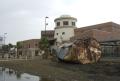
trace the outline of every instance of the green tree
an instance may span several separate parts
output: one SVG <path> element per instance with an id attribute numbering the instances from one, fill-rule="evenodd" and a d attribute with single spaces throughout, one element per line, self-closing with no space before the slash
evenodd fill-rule
<path id="1" fill-rule="evenodd" d="M 41 39 L 39 43 L 39 47 L 41 50 L 45 50 L 45 49 L 49 48 L 49 43 L 48 39 L 44 37 L 44 38 Z"/>
<path id="2" fill-rule="evenodd" d="M 44 37 L 43 39 L 42 37 L 39 43 L 39 46 L 40 50 L 44 50 L 45 53 L 43 55 L 43 59 L 47 59 L 49 54 L 49 45 L 50 47 L 48 39 Z"/>
<path id="3" fill-rule="evenodd" d="M 8 44 L 9 48 L 13 48 L 15 46 L 10 43 Z"/>
<path id="4" fill-rule="evenodd" d="M 9 50 L 9 46 L 8 45 L 4 45 L 3 44 L 2 49 L 4 52 L 8 52 Z"/>
<path id="5" fill-rule="evenodd" d="M 20 42 L 17 42 L 16 48 L 18 49 L 22 48 L 22 46 Z"/>

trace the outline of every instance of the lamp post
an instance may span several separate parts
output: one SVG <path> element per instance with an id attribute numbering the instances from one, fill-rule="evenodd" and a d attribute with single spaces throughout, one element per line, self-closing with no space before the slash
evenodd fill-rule
<path id="1" fill-rule="evenodd" d="M 46 15 L 45 20 L 45 38 L 46 36 L 46 27 L 48 24 L 47 22 L 46 24 L 46 19 L 50 17 L 48 17 Z"/>
<path id="2" fill-rule="evenodd" d="M 5 46 L 5 41 L 7 33 L 4 33 L 4 44 Z"/>

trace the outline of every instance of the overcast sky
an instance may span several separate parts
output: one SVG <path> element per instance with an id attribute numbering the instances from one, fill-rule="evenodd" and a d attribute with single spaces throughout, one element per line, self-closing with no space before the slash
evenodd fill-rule
<path id="1" fill-rule="evenodd" d="M 6 43 L 11 43 L 15 44 L 18 41 L 29 39 L 33 39 L 40 38 L 40 34 L 41 30 L 44 30 L 44 24 L 45 16 L 47 16 L 50 18 L 48 19 L 47 20 L 48 24 L 47 29 L 50 30 L 54 29 L 54 20 L 55 18 L 61 16 L 59 15 L 67 14 L 77 18 L 78 19 L 77 26 L 77 27 L 81 27 L 101 23 L 112 21 L 117 23 L 120 24 L 120 0 L 0 0 L 0 35 L 2 35 L 5 33 L 7 33 L 6 38 Z"/>

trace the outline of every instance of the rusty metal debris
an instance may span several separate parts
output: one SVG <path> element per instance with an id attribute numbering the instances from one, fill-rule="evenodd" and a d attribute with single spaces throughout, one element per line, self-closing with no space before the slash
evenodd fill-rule
<path id="1" fill-rule="evenodd" d="M 81 63 L 81 64 L 94 63 L 99 61 L 101 56 L 100 44 L 99 43 L 96 39 L 92 38 L 87 38 L 85 39 L 80 39 L 76 40 L 72 43 L 65 43 L 57 48 L 56 51 L 56 55 L 58 59 L 68 62 Z"/>

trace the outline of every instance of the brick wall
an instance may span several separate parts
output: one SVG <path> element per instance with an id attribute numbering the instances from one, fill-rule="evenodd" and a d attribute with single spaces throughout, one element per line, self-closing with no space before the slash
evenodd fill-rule
<path id="1" fill-rule="evenodd" d="M 86 37 L 93 37 L 100 41 L 113 40 L 115 40 L 120 39 L 120 25 L 117 24 L 112 22 L 106 22 L 108 23 L 104 23 L 90 26 L 79 28 L 75 29 L 74 32 L 75 32 L 75 36 L 71 38 L 72 40 L 77 38 Z"/>
<path id="2" fill-rule="evenodd" d="M 45 31 L 41 31 L 41 38 L 46 37 L 48 38 L 46 39 L 54 39 L 54 30 L 49 30 Z"/>

